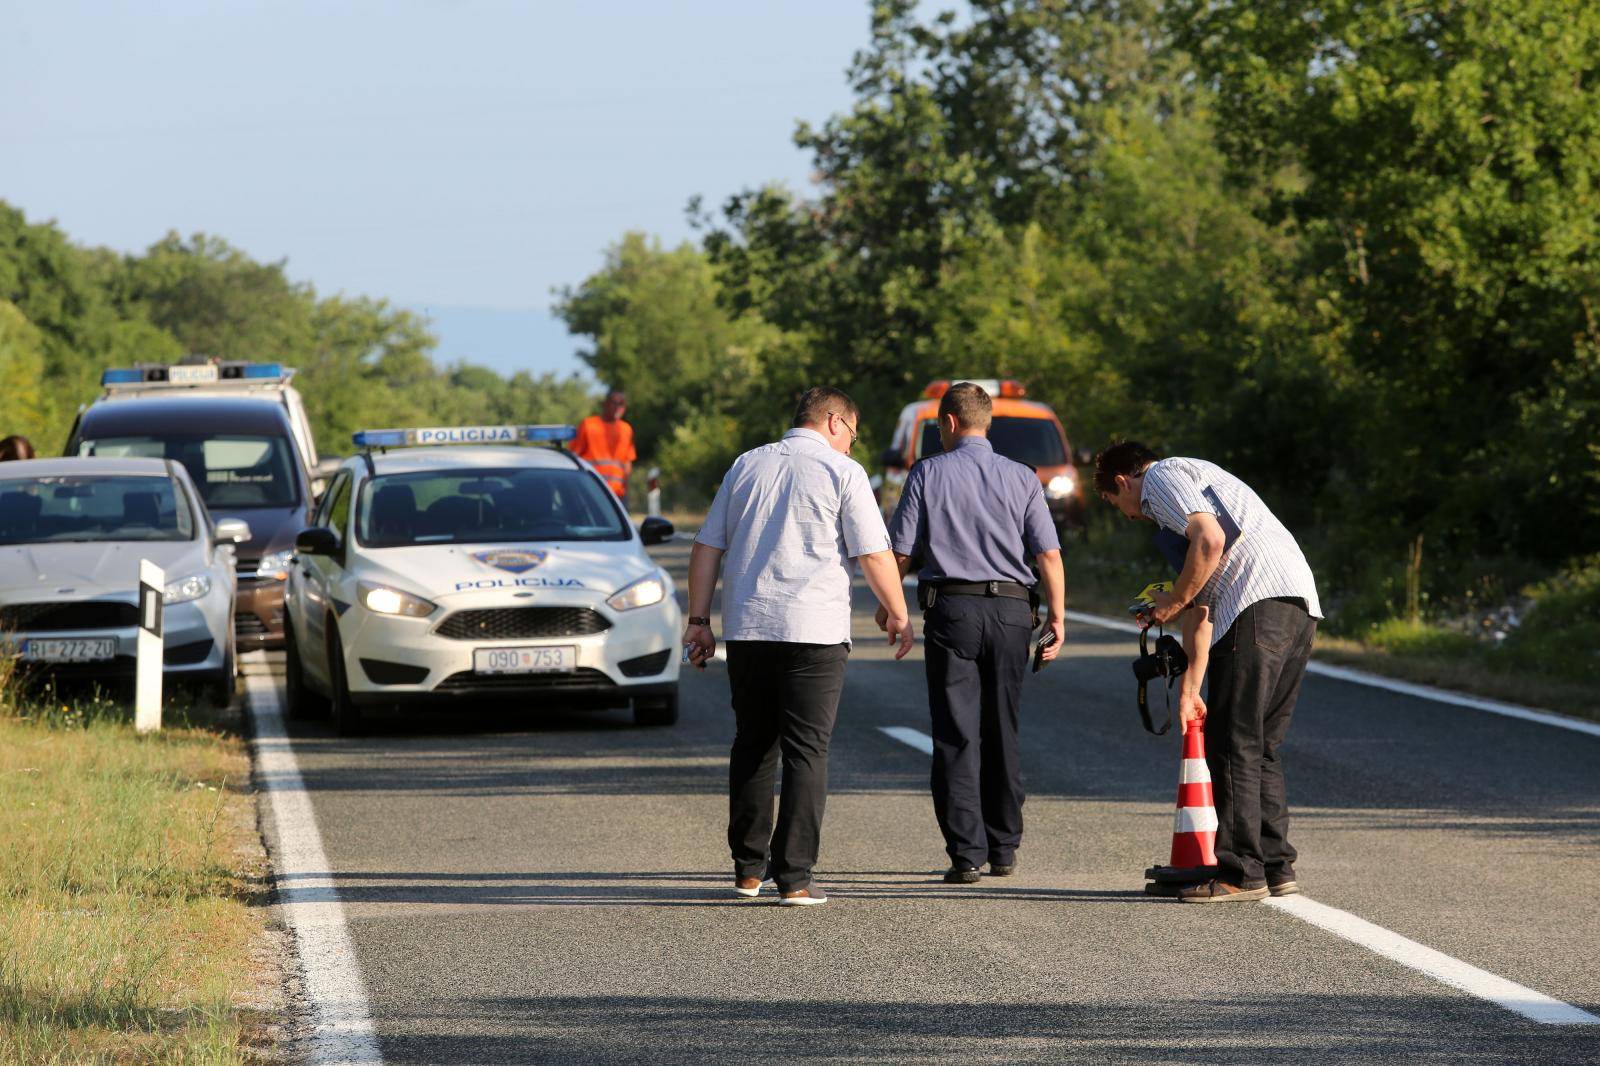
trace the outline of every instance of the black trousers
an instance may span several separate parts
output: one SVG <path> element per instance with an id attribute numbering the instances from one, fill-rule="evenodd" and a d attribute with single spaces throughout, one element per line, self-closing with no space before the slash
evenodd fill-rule
<path id="1" fill-rule="evenodd" d="M 1203 727 L 1219 825 L 1215 843 L 1222 879 L 1247 887 L 1260 887 L 1268 873 L 1294 876 L 1293 865 L 1298 853 L 1289 842 L 1285 779 L 1279 756 L 1312 649 L 1317 624 L 1298 600 L 1262 600 L 1247 608 L 1212 649 L 1208 673 L 1208 713 Z"/>
<path id="2" fill-rule="evenodd" d="M 939 596 L 924 616 L 925 660 L 934 747 L 931 785 L 936 816 L 953 864 L 967 866 L 1012 862 L 1022 837 L 1024 793 L 1020 773 L 1018 734 L 1021 689 L 1028 660 L 1032 613 L 1026 601 L 1001 597 Z"/>
<path id="3" fill-rule="evenodd" d="M 844 677 L 849 646 L 729 640 L 727 650 L 736 733 L 730 756 L 730 811 L 728 837 L 737 877 L 772 877 L 783 893 L 808 887 L 817 857 L 826 798 L 828 752 Z M 780 753 L 783 769 L 776 824 L 773 818 L 773 791 Z"/>

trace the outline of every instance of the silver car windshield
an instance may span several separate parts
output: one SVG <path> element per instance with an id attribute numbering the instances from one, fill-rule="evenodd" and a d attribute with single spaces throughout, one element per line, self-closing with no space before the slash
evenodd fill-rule
<path id="1" fill-rule="evenodd" d="M 58 542 L 193 540 L 196 522 L 187 502 L 171 477 L 127 475 L 75 475 L 0 480 L 0 545 Z"/>
<path id="2" fill-rule="evenodd" d="M 594 476 L 582 470 L 511 468 L 463 470 L 382 475 L 369 479 L 361 486 L 356 517 L 356 536 L 367 547 L 390 547 L 435 543 L 487 543 L 536 540 L 628 541 L 632 533 L 616 501 Z"/>
<path id="3" fill-rule="evenodd" d="M 81 440 L 78 450 L 79 456 L 165 458 L 183 465 L 208 508 L 214 511 L 261 507 L 291 507 L 299 502 L 299 488 L 291 465 L 295 462 L 286 437 L 233 435 L 177 435 L 133 436 Z"/>

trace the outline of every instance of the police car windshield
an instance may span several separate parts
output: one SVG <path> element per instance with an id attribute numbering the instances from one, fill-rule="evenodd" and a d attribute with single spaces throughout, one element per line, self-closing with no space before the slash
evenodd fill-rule
<path id="1" fill-rule="evenodd" d="M 79 456 L 122 457 L 149 457 L 170 459 L 185 467 L 208 508 L 221 511 L 262 507 L 293 507 L 299 502 L 298 483 L 292 472 L 294 461 L 287 438 L 266 436 L 165 434 L 158 436 L 125 436 L 81 440 L 78 450 Z"/>
<path id="2" fill-rule="evenodd" d="M 1034 467 L 1058 466 L 1066 463 L 1065 449 L 1060 435 L 1051 419 L 998 416 L 993 418 L 988 436 L 997 454 Z M 938 454 L 943 450 L 936 420 L 924 420 L 919 459 Z"/>
<path id="3" fill-rule="evenodd" d="M 632 532 L 607 490 L 590 474 L 578 469 L 522 468 L 414 472 L 375 476 L 362 485 L 357 506 L 356 537 L 363 546 L 379 548 L 441 543 L 488 543 L 535 540 L 628 541 Z"/>
<path id="4" fill-rule="evenodd" d="M 162 476 L 73 476 L 0 479 L 0 545 L 64 542 L 192 540 L 196 525 L 189 507 L 171 478 Z"/>

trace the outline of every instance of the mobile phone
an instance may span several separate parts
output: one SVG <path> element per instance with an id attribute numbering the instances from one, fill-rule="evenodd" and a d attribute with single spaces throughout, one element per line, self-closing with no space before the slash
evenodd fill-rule
<path id="1" fill-rule="evenodd" d="M 1044 664 L 1043 653 L 1056 643 L 1056 634 L 1054 629 L 1047 626 L 1039 640 L 1035 650 L 1032 666 L 1032 672 L 1036 673 L 1040 671 Z"/>

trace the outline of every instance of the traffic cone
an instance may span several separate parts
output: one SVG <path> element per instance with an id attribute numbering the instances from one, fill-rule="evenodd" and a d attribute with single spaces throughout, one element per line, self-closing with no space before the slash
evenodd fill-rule
<path id="1" fill-rule="evenodd" d="M 1205 757 L 1202 723 L 1194 722 L 1186 725 L 1183 737 L 1183 753 L 1169 866 L 1147 868 L 1146 878 L 1159 884 L 1169 884 L 1199 881 L 1215 876 L 1218 871 L 1214 847 L 1218 821 L 1214 806 L 1211 779 Z"/>

